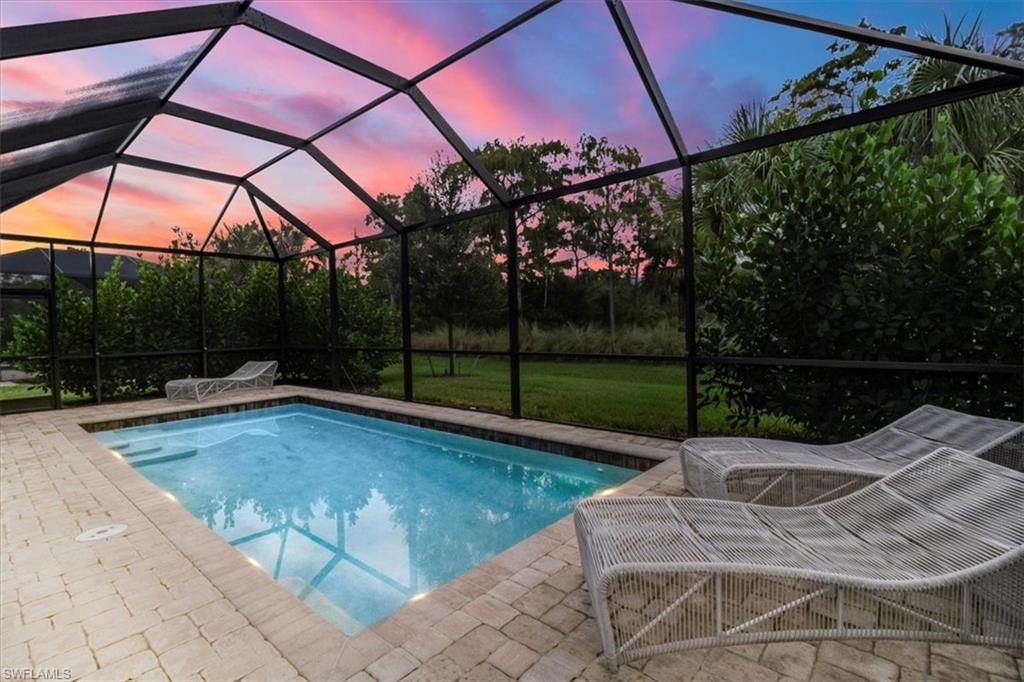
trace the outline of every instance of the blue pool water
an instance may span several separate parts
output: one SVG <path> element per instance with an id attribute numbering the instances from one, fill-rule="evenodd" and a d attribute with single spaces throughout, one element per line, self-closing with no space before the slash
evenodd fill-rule
<path id="1" fill-rule="evenodd" d="M 636 471 L 307 405 L 289 405 L 104 432 L 93 434 L 109 448 L 119 452 L 153 482 L 176 497 L 188 510 L 341 629 L 350 634 L 392 613 L 414 596 L 446 582 L 571 512 L 575 501 L 634 477 Z"/>

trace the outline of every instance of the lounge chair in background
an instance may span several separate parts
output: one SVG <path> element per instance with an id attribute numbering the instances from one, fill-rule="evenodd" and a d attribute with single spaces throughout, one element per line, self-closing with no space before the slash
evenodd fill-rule
<path id="1" fill-rule="evenodd" d="M 166 396 L 170 400 L 183 400 L 200 401 L 210 396 L 228 391 L 265 388 L 272 388 L 278 361 L 250 361 L 231 374 L 220 378 L 188 378 L 169 381 L 165 385 Z"/>

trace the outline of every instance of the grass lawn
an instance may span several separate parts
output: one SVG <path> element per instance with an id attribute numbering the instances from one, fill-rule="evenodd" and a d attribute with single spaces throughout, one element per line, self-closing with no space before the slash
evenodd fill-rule
<path id="1" fill-rule="evenodd" d="M 52 394 L 49 386 L 38 384 L 18 383 L 12 385 L 0 386 L 0 401 L 4 401 L 35 398 L 33 399 L 48 398 Z M 72 403 L 90 399 L 90 397 L 67 391 L 62 392 L 62 401 L 65 403 Z"/>
<path id="2" fill-rule="evenodd" d="M 567 360 L 530 360 L 521 360 L 521 391 L 523 416 L 674 436 L 685 435 L 686 429 L 685 367 L 680 364 L 627 361 Z M 441 354 L 434 355 L 416 354 L 414 358 L 414 397 L 418 400 L 503 412 L 509 410 L 509 372 L 507 359 L 492 357 L 459 357 L 457 376 L 444 376 L 447 359 Z M 711 407 L 700 410 L 700 426 L 703 433 L 726 433 L 732 431 L 726 422 L 727 408 Z M 401 397 L 402 393 L 402 366 L 400 362 L 385 368 L 378 394 Z M 776 434 L 793 433 L 795 428 L 778 420 L 769 431 Z"/>

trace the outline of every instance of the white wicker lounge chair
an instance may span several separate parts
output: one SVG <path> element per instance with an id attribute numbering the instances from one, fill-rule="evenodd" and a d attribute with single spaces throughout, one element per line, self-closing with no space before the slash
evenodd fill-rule
<path id="1" fill-rule="evenodd" d="M 1021 423 L 970 415 L 926 404 L 878 431 L 854 441 L 830 445 L 818 445 L 754 438 L 694 438 L 683 442 L 680 453 L 687 490 L 695 496 L 782 506 L 797 506 L 835 499 L 899 469 L 942 446 L 972 453 L 1024 427 Z"/>
<path id="2" fill-rule="evenodd" d="M 844 498 L 810 507 L 784 508 L 716 500 L 658 497 L 591 498 L 577 505 L 575 520 L 584 571 L 604 649 L 610 665 L 677 650 L 773 641 L 855 638 L 918 639 L 1024 648 L 1024 473 L 945 447 Z"/>
<path id="3" fill-rule="evenodd" d="M 278 361 L 250 361 L 228 376 L 217 378 L 188 378 L 169 381 L 165 385 L 166 396 L 170 400 L 187 400 L 200 401 L 207 397 L 228 391 L 248 389 L 272 388 Z"/>

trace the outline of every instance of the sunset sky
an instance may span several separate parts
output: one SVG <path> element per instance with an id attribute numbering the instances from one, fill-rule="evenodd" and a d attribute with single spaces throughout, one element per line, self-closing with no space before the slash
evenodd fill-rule
<path id="1" fill-rule="evenodd" d="M 639 148 L 646 162 L 664 161 L 673 154 L 603 1 L 567 0 L 421 84 L 421 88 L 467 143 L 474 146 L 496 138 L 560 139 L 572 144 L 584 131 Z M 630 14 L 689 148 L 711 146 L 729 112 L 742 103 L 766 99 L 788 78 L 799 76 L 826 59 L 827 37 L 661 0 L 626 0 Z M 174 97 L 175 101 L 305 137 L 385 92 L 385 88 L 245 27 L 233 27 Z M 414 1 L 409 2 L 257 0 L 253 6 L 407 77 L 415 74 L 529 7 L 529 2 Z M 166 61 L 201 44 L 208 34 L 200 33 L 0 62 L 0 114 L 7 124 L 18 115 L 72 99 L 94 83 Z M 320 148 L 372 195 L 402 192 L 435 153 L 455 155 L 408 97 L 399 96 L 318 141 Z M 165 246 L 175 224 L 204 238 L 231 192 L 230 186 L 120 166 L 98 239 Z M 297 153 L 253 178 L 254 183 L 334 243 L 370 232 L 363 224 L 366 208 L 305 153 Z M 762 4 L 853 24 L 863 16 L 879 27 L 907 24 L 911 35 L 942 32 L 943 15 L 972 17 L 981 12 L 988 35 L 1022 18 L 1020 0 L 915 1 L 805 0 Z M 241 175 L 283 151 L 279 146 L 160 115 L 142 133 L 128 153 Z M 90 238 L 109 170 L 83 176 L 2 214 L 2 232 Z M 155 0 L 63 1 L 8 0 L 0 5 L 0 25 L 7 26 L 200 3 Z M 237 195 L 224 219 L 230 221 L 252 220 L 252 210 L 244 194 Z"/>

